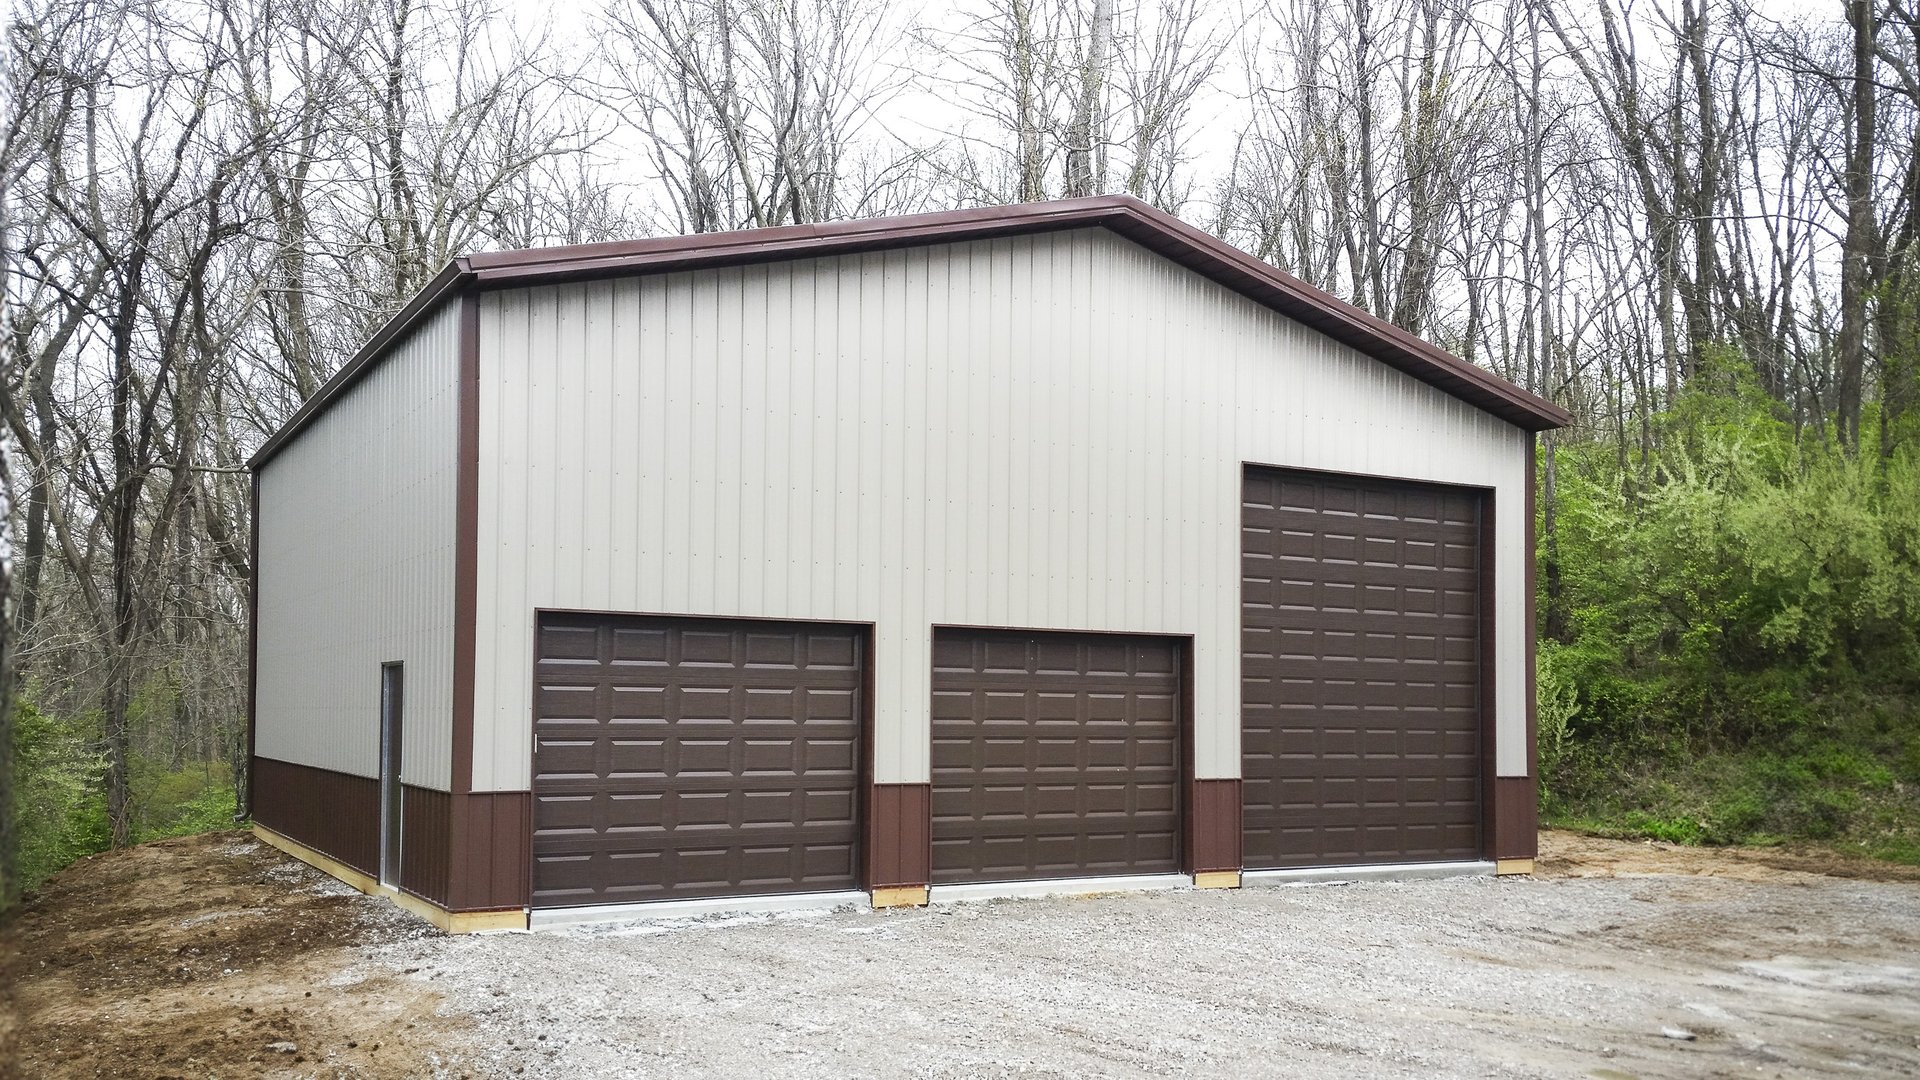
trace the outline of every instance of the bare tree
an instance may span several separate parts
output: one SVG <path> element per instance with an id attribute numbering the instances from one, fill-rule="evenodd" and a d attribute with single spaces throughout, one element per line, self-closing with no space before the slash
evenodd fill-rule
<path id="1" fill-rule="evenodd" d="M 674 212 L 674 227 L 687 232 L 820 221 L 843 216 L 866 204 L 870 192 L 849 190 L 850 162 L 862 143 L 874 112 L 900 87 L 883 60 L 896 34 L 879 7 L 865 0 L 821 0 L 811 3 L 737 3 L 733 0 L 618 0 L 605 13 L 607 85 L 601 93 L 641 133 Z"/>
<path id="2" fill-rule="evenodd" d="M 1874 187 L 1878 126 L 1876 122 L 1877 87 L 1875 77 L 1878 15 L 1873 0 L 1849 0 L 1846 13 L 1851 30 L 1851 69 L 1845 109 L 1849 121 L 1844 170 L 1845 227 L 1840 254 L 1840 324 L 1836 344 L 1838 371 L 1835 406 L 1839 437 L 1846 445 L 1858 447 L 1867 361 L 1868 293 L 1884 263 L 1880 253 Z"/>

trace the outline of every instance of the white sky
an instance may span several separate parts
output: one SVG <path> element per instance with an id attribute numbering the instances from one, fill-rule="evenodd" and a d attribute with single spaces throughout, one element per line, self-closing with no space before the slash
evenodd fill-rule
<path id="1" fill-rule="evenodd" d="M 1226 171 L 1237 138 L 1247 118 L 1245 77 L 1241 69 L 1240 50 L 1257 32 L 1263 0 L 1218 0 L 1219 17 L 1234 20 L 1237 10 L 1256 12 L 1227 53 L 1210 87 L 1213 99 L 1195 108 L 1190 128 L 1191 174 L 1195 181 L 1192 211 L 1204 216 L 1212 180 Z M 976 124 L 960 106 L 931 87 L 901 93 L 875 110 L 879 126 L 916 145 L 936 142 L 942 133 Z M 496 0 L 503 14 L 517 26 L 547 28 L 568 53 L 584 56 L 598 44 L 590 25 L 600 3 L 555 4 L 548 0 Z M 939 32 L 963 24 L 966 5 L 908 1 L 891 5 L 891 20 L 898 29 L 913 24 Z M 1750 8 L 1763 17 L 1787 21 L 1802 17 L 1844 19 L 1843 0 L 1749 0 Z M 1677 12 L 1680 0 L 1615 0 L 1634 12 L 1650 14 L 1661 7 Z M 627 157 L 619 134 L 601 148 L 602 156 L 615 160 Z M 1695 0 L 1714 16 L 1724 17 L 1731 5 L 1725 0 Z M 1574 22 L 1592 7 L 1584 0 L 1562 0 L 1562 10 L 1575 12 Z M 892 62 L 909 63 L 918 58 L 910 50 L 888 54 Z M 1134 0 L 1134 4 L 1152 4 L 1156 0 Z M 1130 5 L 1120 4 L 1123 18 Z"/>

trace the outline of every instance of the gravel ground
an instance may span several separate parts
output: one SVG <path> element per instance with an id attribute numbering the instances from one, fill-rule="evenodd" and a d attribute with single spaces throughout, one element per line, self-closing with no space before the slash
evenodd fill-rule
<path id="1" fill-rule="evenodd" d="M 432 987 L 471 1041 L 454 1071 L 543 1076 L 1159 1076 L 1164 1075 L 1411 1076 L 1913 1075 L 1920 1072 L 1920 887 L 1787 873 L 1742 877 L 1644 875 L 1297 886 L 973 903 L 921 910 L 734 917 L 476 937 L 403 940 L 374 948 L 345 980 L 403 973 Z"/>
<path id="2" fill-rule="evenodd" d="M 0 1080 L 120 1077 L 617 1077 L 1332 1076 L 1920 1076 L 1920 871 L 1811 849 L 1694 849 L 1543 833 L 1539 877 L 1283 887 L 976 903 L 917 910 L 729 917 L 455 938 L 234 832 L 156 842 L 83 860 L 44 887 L 0 933 Z"/>

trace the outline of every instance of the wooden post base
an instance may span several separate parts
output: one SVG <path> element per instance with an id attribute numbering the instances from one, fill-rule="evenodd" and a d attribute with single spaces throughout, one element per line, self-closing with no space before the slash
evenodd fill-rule
<path id="1" fill-rule="evenodd" d="M 924 906 L 928 904 L 929 890 L 927 886 L 878 887 L 871 892 L 872 906 L 877 909 L 912 906 Z"/>
<path id="2" fill-rule="evenodd" d="M 1534 860 L 1530 858 L 1516 858 L 1514 859 L 1501 859 L 1496 861 L 1496 875 L 1503 876 L 1532 875 L 1534 871 Z"/>
<path id="3" fill-rule="evenodd" d="M 1193 877 L 1194 887 L 1198 889 L 1229 889 L 1242 887 L 1241 875 L 1239 871 L 1196 872 Z"/>

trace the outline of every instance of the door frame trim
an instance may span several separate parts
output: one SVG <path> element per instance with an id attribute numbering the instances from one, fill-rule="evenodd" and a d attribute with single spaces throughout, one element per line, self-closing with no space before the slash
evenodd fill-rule
<path id="1" fill-rule="evenodd" d="M 929 625 L 927 664 L 929 693 L 927 722 L 929 811 L 928 830 L 928 877 L 932 878 L 932 845 L 931 790 L 933 786 L 932 742 L 933 738 L 932 679 L 934 637 L 940 630 L 1020 633 L 1160 639 L 1174 644 L 1178 654 L 1178 706 L 1176 767 L 1179 777 L 1179 790 L 1175 804 L 1175 843 L 1173 876 L 1185 884 L 1191 884 L 1193 846 L 1190 834 L 1196 777 L 1194 694 L 1195 633 L 993 625 L 935 622 Z M 950 890 L 989 886 L 999 889 L 993 896 L 1029 895 L 1004 891 L 1004 886 L 1012 885 L 1134 880 L 1167 876 L 1158 874 L 1004 881 L 1000 882 L 929 884 L 929 902 L 938 902 L 942 896 L 954 898 Z"/>
<path id="2" fill-rule="evenodd" d="M 393 660 L 380 663 L 380 678 L 378 791 L 380 828 L 376 879 L 380 885 L 399 888 L 404 875 L 404 843 L 405 661 Z"/>
<path id="3" fill-rule="evenodd" d="M 1497 715 L 1498 665 L 1497 571 L 1495 529 L 1498 492 L 1494 485 L 1453 482 L 1429 478 L 1311 468 L 1242 459 L 1240 466 L 1241 492 L 1252 469 L 1361 482 L 1416 485 L 1474 493 L 1479 496 L 1476 553 L 1479 578 L 1477 590 L 1479 646 L 1476 666 L 1480 692 L 1479 812 L 1477 816 L 1477 846 L 1482 860 L 1491 864 L 1500 846 L 1498 831 Z M 1534 770 L 1532 704 L 1534 640 L 1532 635 L 1533 529 L 1530 513 L 1526 524 L 1527 550 L 1524 554 L 1527 621 L 1528 714 L 1529 784 Z M 1239 653 L 1241 673 L 1236 691 L 1241 749 L 1239 769 L 1242 781 L 1242 828 L 1244 837 L 1245 707 L 1244 644 Z M 1313 868 L 1247 868 L 1242 848 L 1243 876 Z M 1527 501 L 1531 508 L 1533 443 L 1529 440 L 1526 458 L 1528 466 Z M 1236 595 L 1244 610 L 1245 578 L 1243 569 Z M 1240 513 L 1240 529 L 1245 530 L 1244 493 Z M 1394 866 L 1426 864 L 1378 864 Z"/>

